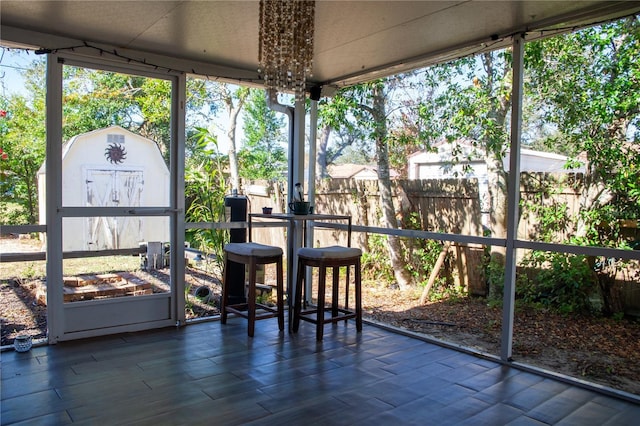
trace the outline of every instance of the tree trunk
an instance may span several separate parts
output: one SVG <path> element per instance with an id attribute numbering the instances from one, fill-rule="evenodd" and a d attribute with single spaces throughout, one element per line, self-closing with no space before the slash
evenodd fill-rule
<path id="1" fill-rule="evenodd" d="M 495 134 L 488 133 L 482 143 L 485 148 L 485 162 L 487 167 L 488 189 L 491 215 L 490 219 L 491 237 L 506 238 L 507 230 L 507 207 L 508 193 L 507 174 L 503 166 L 502 147 L 508 143 L 505 136 L 499 132 Z M 507 81 L 508 75 L 512 72 L 511 65 L 505 62 L 499 73 L 495 68 L 493 53 L 489 52 L 482 55 L 484 68 L 487 74 L 486 88 L 489 99 L 493 99 L 492 104 L 492 109 L 489 113 L 489 121 L 495 123 L 495 127 L 499 129 L 505 128 L 507 114 L 511 107 L 510 90 L 503 90 L 505 94 L 499 95 L 500 89 L 496 83 L 496 74 L 501 74 L 501 81 Z M 499 297 L 498 289 L 504 282 L 504 271 L 506 252 L 506 248 L 501 246 L 490 246 L 491 267 L 496 274 L 489 274 L 489 298 Z"/>
<path id="2" fill-rule="evenodd" d="M 373 106 L 372 111 L 374 124 L 375 128 L 374 133 L 374 138 L 376 145 L 376 151 L 378 174 L 378 183 L 383 224 L 388 228 L 398 228 L 398 224 L 396 216 L 396 210 L 394 206 L 391 186 L 387 140 L 387 133 L 385 104 L 386 100 L 383 83 L 379 83 L 374 86 L 373 91 Z M 388 236 L 388 243 L 389 255 L 395 278 L 400 288 L 405 289 L 409 287 L 411 283 L 411 279 L 406 267 L 403 255 L 402 246 L 399 238 L 394 236 Z"/>
<path id="3" fill-rule="evenodd" d="M 584 183 L 580 195 L 579 206 L 579 211 L 586 212 L 601 208 L 605 205 L 613 201 L 614 195 L 611 191 L 607 189 L 605 182 L 599 179 L 593 174 L 588 171 L 584 176 Z M 578 215 L 576 226 L 576 231 L 575 236 L 579 238 L 587 237 L 588 231 L 593 224 L 589 222 L 589 215 Z"/>
<path id="4" fill-rule="evenodd" d="M 317 168 L 316 172 L 317 176 L 321 179 L 328 177 L 327 170 L 327 148 L 330 134 L 331 134 L 331 126 L 324 126 L 321 130 L 320 134 L 319 143 L 317 149 Z"/>
<path id="5" fill-rule="evenodd" d="M 36 201 L 37 193 L 37 169 L 32 168 L 33 164 L 25 158 L 22 158 L 22 167 L 17 167 L 16 174 L 25 185 L 26 196 L 22 204 L 26 209 L 28 216 L 29 223 L 36 223 L 38 215 L 37 208 L 37 199 Z"/>
<path id="6" fill-rule="evenodd" d="M 491 212 L 490 219 L 491 236 L 497 238 L 505 238 L 507 231 L 507 174 L 504 170 L 501 158 L 488 152 L 485 158 L 487 166 L 489 199 Z M 490 259 L 492 271 L 497 272 L 488 276 L 489 284 L 489 298 L 494 299 L 500 297 L 498 289 L 504 282 L 504 269 L 506 257 L 506 248 L 502 246 L 490 246 Z"/>
<path id="7" fill-rule="evenodd" d="M 224 100 L 226 105 L 229 118 L 227 132 L 227 136 L 229 143 L 229 152 L 228 150 L 230 169 L 230 176 L 232 187 L 232 189 L 240 190 L 240 182 L 238 166 L 236 139 L 237 118 L 243 106 L 246 96 L 239 96 L 237 104 L 234 105 L 232 94 L 227 94 Z"/>

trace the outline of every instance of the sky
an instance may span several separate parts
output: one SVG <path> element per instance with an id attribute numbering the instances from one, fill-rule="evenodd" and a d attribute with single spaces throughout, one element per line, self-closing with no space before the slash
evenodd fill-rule
<path id="1" fill-rule="evenodd" d="M 12 94 L 25 94 L 23 74 L 27 67 L 37 57 L 33 53 L 15 49 L 11 49 L 1 48 L 0 53 L 0 93 L 3 97 Z"/>

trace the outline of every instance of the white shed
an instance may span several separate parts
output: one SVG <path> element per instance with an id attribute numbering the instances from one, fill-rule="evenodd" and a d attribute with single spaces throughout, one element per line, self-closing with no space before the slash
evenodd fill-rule
<path id="1" fill-rule="evenodd" d="M 473 141 L 466 139 L 459 139 L 453 144 L 443 140 L 435 144 L 436 151 L 431 152 L 421 151 L 411 154 L 408 159 L 408 179 L 415 179 L 478 178 L 481 209 L 483 215 L 483 224 L 486 224 L 486 216 L 490 210 L 488 195 L 488 173 L 485 161 L 473 146 Z M 558 154 L 521 148 L 520 153 L 520 166 L 521 172 L 540 172 L 555 173 L 562 172 L 567 173 L 571 172 L 575 173 L 584 172 L 584 167 L 573 169 L 565 169 L 568 157 Z M 454 145 L 459 151 L 460 162 L 452 164 Z M 509 171 L 509 149 L 507 149 L 503 162 L 504 170 Z"/>
<path id="2" fill-rule="evenodd" d="M 477 178 L 481 181 L 486 180 L 487 168 L 483 158 L 474 150 L 473 143 L 468 140 L 459 140 L 455 142 L 462 153 L 458 156 L 464 160 L 459 163 L 452 164 L 453 155 L 452 154 L 453 144 L 443 141 L 434 145 L 436 152 L 419 151 L 410 155 L 408 160 L 408 179 L 461 178 Z M 558 154 L 521 148 L 520 153 L 520 166 L 521 172 L 546 172 L 550 173 L 559 172 L 584 172 L 584 167 L 569 170 L 564 167 L 569 157 Z M 503 162 L 504 170 L 509 171 L 509 150 L 507 149 Z M 470 165 L 469 171 L 463 172 L 463 166 Z"/>
<path id="3" fill-rule="evenodd" d="M 113 126 L 75 136 L 65 143 L 62 150 L 62 206 L 67 207 L 168 207 L 170 174 L 159 149 L 155 142 L 135 134 L 118 126 Z M 142 241 L 169 241 L 169 222 L 167 217 L 105 217 L 65 218 L 63 222 L 63 251 L 100 250 L 138 247 Z M 39 206 L 40 224 L 45 222 L 46 201 L 45 195 L 45 162 L 38 172 Z"/>

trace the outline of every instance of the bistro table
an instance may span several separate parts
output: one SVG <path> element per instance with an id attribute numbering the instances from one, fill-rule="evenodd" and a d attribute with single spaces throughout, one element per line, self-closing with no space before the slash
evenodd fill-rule
<path id="1" fill-rule="evenodd" d="M 248 224 L 248 239 L 252 242 L 252 223 L 253 219 L 271 219 L 287 222 L 287 274 L 286 285 L 287 303 L 289 310 L 289 324 L 291 324 L 291 319 L 293 308 L 292 304 L 295 299 L 295 281 L 297 266 L 297 249 L 305 245 L 307 229 L 307 223 L 312 221 L 314 226 L 318 223 L 329 221 L 347 221 L 347 245 L 351 246 L 351 215 L 317 214 L 308 214 L 304 215 L 289 213 L 250 213 Z M 311 294 L 311 280 L 306 280 L 306 285 L 305 294 Z"/>

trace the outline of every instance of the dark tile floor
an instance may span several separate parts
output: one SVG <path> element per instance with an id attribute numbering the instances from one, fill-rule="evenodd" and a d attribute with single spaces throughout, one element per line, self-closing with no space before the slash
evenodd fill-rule
<path id="1" fill-rule="evenodd" d="M 640 405 L 605 395 L 365 324 L 363 333 L 356 333 L 354 323 L 326 326 L 324 342 L 316 343 L 314 325 L 303 323 L 297 336 L 278 332 L 275 319 L 257 322 L 254 339 L 246 337 L 246 320 L 231 317 L 229 323 L 209 322 L 174 328 L 105 337 L 36 348 L 27 353 L 4 352 L 1 356 L 2 390 L 1 424 L 147 424 L 151 425 L 216 424 L 356 425 L 360 424 L 475 425 L 636 425 L 640 423 Z"/>

